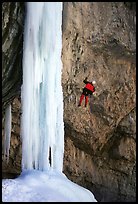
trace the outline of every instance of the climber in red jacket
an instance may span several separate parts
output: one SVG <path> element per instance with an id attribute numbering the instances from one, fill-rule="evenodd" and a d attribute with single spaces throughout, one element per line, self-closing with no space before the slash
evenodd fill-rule
<path id="1" fill-rule="evenodd" d="M 80 97 L 80 100 L 78 106 L 81 106 L 82 101 L 84 98 L 85 95 L 85 106 L 86 108 L 88 102 L 88 98 L 89 94 L 90 96 L 95 92 L 95 88 L 94 85 L 96 82 L 95 81 L 91 82 L 87 81 L 87 77 L 82 81 L 86 84 L 85 87 L 84 86 L 83 91 Z"/>

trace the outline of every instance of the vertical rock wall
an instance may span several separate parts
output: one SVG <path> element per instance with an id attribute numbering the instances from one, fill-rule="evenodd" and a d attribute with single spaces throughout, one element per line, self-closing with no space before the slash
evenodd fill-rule
<path id="1" fill-rule="evenodd" d="M 2 5 L 2 103 L 3 111 L 4 111 L 6 104 L 10 102 L 16 96 L 20 93 L 20 91 L 22 80 L 22 60 L 23 40 L 24 19 L 24 10 L 25 10 L 23 2 L 3 2 Z"/>
<path id="2" fill-rule="evenodd" d="M 136 27 L 135 4 L 126 4 L 122 2 L 65 2 L 63 16 L 63 53 L 62 57 L 63 61 L 63 74 L 62 78 L 64 93 L 64 107 L 65 137 L 66 141 L 65 146 L 65 172 L 67 172 L 70 178 L 92 190 L 97 196 L 97 200 L 102 201 L 135 201 L 135 183 L 135 167 L 136 155 L 135 126 L 136 118 L 135 114 L 136 100 L 135 94 L 136 78 L 136 66 L 135 62 L 136 46 Z M 83 80 L 86 76 L 91 80 L 96 80 L 96 96 L 92 97 L 91 102 L 87 108 L 84 108 L 84 101 L 81 107 L 77 107 L 84 83 L 83 85 Z"/>

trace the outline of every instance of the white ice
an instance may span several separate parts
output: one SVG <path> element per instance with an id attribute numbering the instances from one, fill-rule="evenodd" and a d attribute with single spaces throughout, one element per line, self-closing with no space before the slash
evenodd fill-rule
<path id="1" fill-rule="evenodd" d="M 5 202 L 97 202 L 92 193 L 88 190 L 74 183 L 67 178 L 64 173 L 56 172 L 55 170 L 50 171 L 28 170 L 24 170 L 20 176 L 18 178 L 14 179 L 3 179 L 2 184 L 2 201 Z"/>
<path id="2" fill-rule="evenodd" d="M 62 2 L 27 2 L 27 14 L 25 23 L 24 36 L 23 69 L 22 103 L 22 118 L 21 125 L 22 147 L 22 169 L 33 169 L 46 170 L 52 168 L 62 172 L 63 166 L 64 142 L 64 134 L 63 111 L 63 96 L 61 82 L 62 64 L 61 60 L 62 40 Z"/>
<path id="3" fill-rule="evenodd" d="M 11 133 L 12 121 L 11 108 L 11 104 L 8 104 L 5 111 L 5 118 L 4 133 L 4 158 L 7 159 L 7 163 L 9 159 L 10 140 L 11 136 Z"/>

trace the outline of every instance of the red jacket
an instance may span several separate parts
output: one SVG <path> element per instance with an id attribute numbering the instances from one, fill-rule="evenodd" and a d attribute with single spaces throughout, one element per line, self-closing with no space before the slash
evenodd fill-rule
<path id="1" fill-rule="evenodd" d="M 95 87 L 92 85 L 93 84 L 88 82 L 84 88 L 85 88 L 93 92 L 95 92 Z"/>

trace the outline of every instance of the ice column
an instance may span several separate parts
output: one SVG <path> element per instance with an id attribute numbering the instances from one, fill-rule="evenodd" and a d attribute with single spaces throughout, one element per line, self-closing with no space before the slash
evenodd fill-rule
<path id="1" fill-rule="evenodd" d="M 61 82 L 62 64 L 61 60 L 62 40 L 62 2 L 26 2 L 26 16 L 24 32 L 23 61 L 23 81 L 21 98 L 22 102 L 21 136 L 22 138 L 22 169 L 32 169 L 47 170 L 51 168 L 61 172 L 63 167 L 64 141 L 63 105 L 63 96 Z"/>
<path id="2" fill-rule="evenodd" d="M 5 115 L 5 122 L 4 133 L 5 131 L 4 136 L 4 157 L 6 157 L 8 163 L 9 157 L 10 142 L 11 134 L 11 125 L 12 121 L 11 110 L 11 104 L 8 104 L 7 108 L 6 106 Z"/>

